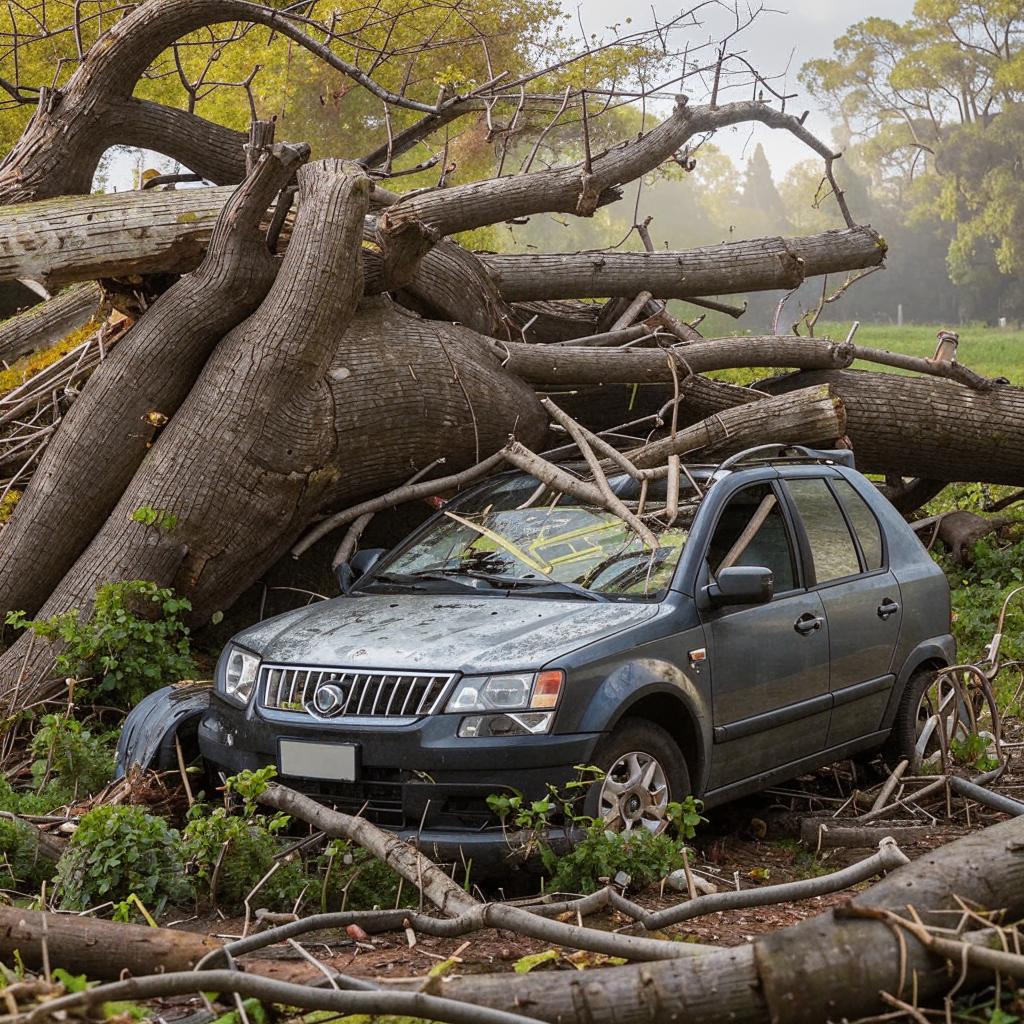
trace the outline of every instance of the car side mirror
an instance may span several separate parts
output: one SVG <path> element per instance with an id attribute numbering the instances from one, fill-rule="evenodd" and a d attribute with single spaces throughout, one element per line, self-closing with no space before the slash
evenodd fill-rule
<path id="1" fill-rule="evenodd" d="M 358 551 L 349 562 L 339 563 L 335 568 L 336 577 L 342 594 L 348 594 L 356 581 L 369 572 L 386 552 L 385 548 L 369 548 Z"/>
<path id="2" fill-rule="evenodd" d="M 774 575 L 769 568 L 758 566 L 732 566 L 719 571 L 714 580 L 705 587 L 704 592 L 711 604 L 717 607 L 730 605 L 759 604 L 766 603 L 772 599 L 774 591 Z"/>

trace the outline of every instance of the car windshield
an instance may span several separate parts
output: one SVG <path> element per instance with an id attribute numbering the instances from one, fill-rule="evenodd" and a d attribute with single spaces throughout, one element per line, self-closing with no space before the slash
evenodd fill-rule
<path id="1" fill-rule="evenodd" d="M 575 591 L 579 596 L 656 597 L 666 592 L 687 539 L 697 501 L 681 499 L 673 525 L 664 526 L 665 484 L 654 482 L 642 509 L 639 505 L 639 485 L 628 478 L 612 478 L 612 486 L 631 511 L 641 514 L 659 540 L 653 553 L 621 518 L 603 508 L 581 504 L 577 499 L 541 485 L 531 476 L 500 478 L 493 485 L 450 503 L 425 531 L 400 548 L 372 573 L 372 579 L 396 584 L 429 578 L 463 579 L 476 588 L 489 585 L 534 594 Z"/>

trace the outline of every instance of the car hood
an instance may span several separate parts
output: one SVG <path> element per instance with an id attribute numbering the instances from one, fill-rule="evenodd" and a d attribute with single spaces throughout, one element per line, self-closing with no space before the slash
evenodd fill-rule
<path id="1" fill-rule="evenodd" d="M 271 663 L 473 673 L 538 668 L 580 647 L 656 616 L 657 604 L 608 603 L 540 598 L 499 597 L 477 598 L 449 594 L 381 595 L 376 594 L 327 601 L 268 620 L 239 633 L 234 640 Z"/>

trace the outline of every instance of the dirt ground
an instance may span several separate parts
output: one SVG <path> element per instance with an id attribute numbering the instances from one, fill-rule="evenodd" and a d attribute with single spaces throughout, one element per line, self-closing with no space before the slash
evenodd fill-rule
<path id="1" fill-rule="evenodd" d="M 870 855 L 876 847 L 814 849 L 799 840 L 802 819 L 836 815 L 850 825 L 855 812 L 848 802 L 854 790 L 875 787 L 885 776 L 846 763 L 811 774 L 791 783 L 709 812 L 696 840 L 692 869 L 722 890 L 770 885 L 828 874 Z M 446 971 L 458 974 L 509 971 L 524 956 L 549 950 L 549 944 L 492 929 L 452 940 L 419 935 L 411 947 L 404 933 L 374 936 L 363 945 L 340 933 L 311 935 L 302 941 L 305 947 L 326 964 L 343 973 L 383 980 L 424 976 L 446 960 Z M 724 946 L 742 945 L 760 935 L 793 925 L 846 900 L 871 882 L 838 893 L 773 906 L 713 913 L 658 933 L 666 938 Z M 954 799 L 947 819 L 943 803 L 929 807 L 938 820 L 932 826 L 924 815 L 917 816 L 925 831 L 899 843 L 910 859 L 1003 818 L 1000 814 Z M 1010 768 L 992 789 L 1017 798 L 1024 798 L 1024 749 L 1012 748 Z M 608 958 L 566 950 L 533 969 L 566 970 L 599 965 Z M 651 911 L 676 904 L 686 895 L 654 887 L 628 896 Z M 183 921 L 181 927 L 227 937 L 241 934 L 241 919 Z M 586 919 L 587 926 L 612 930 L 630 928 L 629 918 L 610 910 Z M 188 1014 L 195 1007 L 183 1000 L 164 1007 L 163 1017 L 169 1021 Z M 298 960 L 299 954 L 289 947 L 276 947 L 259 954 Z M 856 814 L 870 809 L 874 793 L 858 801 Z M 889 833 L 884 823 L 877 824 L 877 840 Z M 1019 734 L 1007 738 L 1021 742 Z"/>

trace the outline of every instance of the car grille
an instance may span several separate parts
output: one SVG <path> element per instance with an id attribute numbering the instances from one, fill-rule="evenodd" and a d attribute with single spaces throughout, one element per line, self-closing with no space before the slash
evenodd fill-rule
<path id="1" fill-rule="evenodd" d="M 326 719 L 412 719 L 436 713 L 454 676 L 450 673 L 439 673 L 359 671 L 348 669 L 265 664 L 260 667 L 259 686 L 262 706 L 270 710 L 296 713 Z M 319 688 L 332 683 L 342 695 L 344 701 L 325 713 L 315 710 L 313 702 Z"/>

